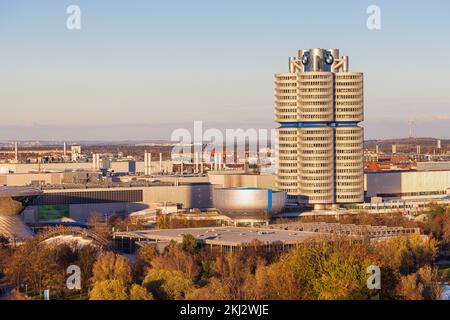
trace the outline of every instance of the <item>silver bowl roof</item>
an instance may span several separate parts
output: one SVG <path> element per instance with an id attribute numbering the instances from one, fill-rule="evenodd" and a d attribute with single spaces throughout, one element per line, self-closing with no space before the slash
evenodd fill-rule
<path id="1" fill-rule="evenodd" d="M 282 211 L 286 203 L 287 196 L 285 192 L 260 188 L 215 188 L 213 191 L 213 206 L 223 214 L 233 219 L 252 220 L 266 220 L 273 215 Z"/>

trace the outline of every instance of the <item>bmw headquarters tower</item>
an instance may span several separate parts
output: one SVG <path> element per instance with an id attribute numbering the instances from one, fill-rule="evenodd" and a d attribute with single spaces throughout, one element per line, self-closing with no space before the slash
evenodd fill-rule
<path id="1" fill-rule="evenodd" d="M 275 74 L 275 110 L 276 120 L 279 124 L 278 133 L 278 158 L 277 189 L 287 192 L 289 201 L 305 204 L 314 205 L 315 209 L 325 209 L 336 207 L 340 204 L 360 203 L 364 201 L 363 139 L 364 133 L 359 124 L 363 119 L 363 74 L 358 72 L 349 72 L 349 56 L 340 57 L 337 49 L 312 49 L 298 51 L 298 58 L 293 57 L 289 58 L 289 72 Z"/>

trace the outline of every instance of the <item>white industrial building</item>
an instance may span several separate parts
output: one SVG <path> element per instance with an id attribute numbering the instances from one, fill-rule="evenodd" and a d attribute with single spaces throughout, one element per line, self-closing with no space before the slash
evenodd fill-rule
<path id="1" fill-rule="evenodd" d="M 407 200 L 420 199 L 438 199 L 446 196 L 450 185 L 450 170 L 441 170 L 437 171 L 382 171 L 365 173 L 365 192 L 366 198 L 372 198 L 377 197 L 385 199 L 403 199 Z"/>
<path id="2" fill-rule="evenodd" d="M 34 172 L 45 172 L 73 170 L 84 170 L 101 169 L 101 165 L 104 161 L 100 161 L 97 155 L 94 162 L 77 162 L 55 163 L 34 163 L 0 164 L 0 174 L 5 174 L 14 173 L 18 174 Z M 111 161 L 108 165 L 109 169 L 117 173 L 145 173 L 145 165 L 144 161 L 133 161 Z M 160 161 L 159 160 L 148 163 L 150 167 L 148 169 L 152 174 L 156 174 L 162 171 L 163 172 L 169 173 L 173 171 L 173 167 L 172 162 L 168 160 Z"/>

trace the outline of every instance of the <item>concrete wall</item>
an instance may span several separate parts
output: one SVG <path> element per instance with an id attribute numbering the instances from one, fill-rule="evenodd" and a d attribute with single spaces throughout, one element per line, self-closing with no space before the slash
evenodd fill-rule
<path id="1" fill-rule="evenodd" d="M 80 190 L 76 189 L 58 190 L 45 190 L 44 193 L 59 193 L 65 191 L 69 192 L 84 191 L 82 192 L 91 191 L 136 190 L 143 190 L 143 201 L 134 203 L 130 202 L 99 203 L 89 204 L 69 204 L 69 217 L 76 220 L 87 220 L 91 215 L 96 214 L 109 215 L 115 213 L 124 213 L 128 214 L 134 212 L 150 208 L 156 203 L 166 202 L 179 203 L 185 208 L 197 208 L 204 209 L 212 207 L 212 190 L 213 186 L 209 184 L 194 184 L 192 185 L 168 186 L 137 187 L 129 188 L 115 188 L 107 189 L 103 188 L 85 189 Z M 38 206 L 28 206 L 23 213 L 23 217 L 26 222 L 33 223 L 38 221 Z"/>
<path id="2" fill-rule="evenodd" d="M 173 186 L 163 186 L 144 188 L 144 203 L 149 204 L 160 202 L 182 203 L 183 208 L 199 208 L 203 209 L 212 207 L 212 190 L 213 186 L 209 184 L 201 184 L 195 185 L 183 185 L 175 187 Z"/>
<path id="3" fill-rule="evenodd" d="M 43 171 L 53 171 L 76 170 L 91 170 L 93 166 L 92 162 L 80 163 L 69 162 L 65 163 L 55 163 L 39 164 L 35 163 L 31 164 L 0 164 L 0 173 L 6 173 L 10 171 L 16 173 L 27 173 L 40 170 Z M 115 161 L 111 163 L 111 169 L 117 172 L 129 172 L 129 161 Z M 155 174 L 159 172 L 159 155 L 153 155 L 151 169 Z M 162 161 L 162 167 L 165 172 L 173 172 L 172 161 Z M 136 161 L 136 172 L 140 173 L 144 172 L 144 161 Z"/>
<path id="4" fill-rule="evenodd" d="M 237 174 L 210 174 L 209 179 L 210 183 L 218 186 L 224 188 L 238 188 L 249 187 L 256 188 L 275 189 L 275 183 L 276 175 L 259 175 Z"/>
<path id="5" fill-rule="evenodd" d="M 103 217 L 106 215 L 119 214 L 127 214 L 138 211 L 143 210 L 148 208 L 148 206 L 144 204 L 140 203 L 101 203 L 99 204 L 75 204 L 69 205 L 69 217 L 77 221 L 86 221 L 90 217 L 95 215 L 99 215 Z M 26 223 L 34 223 L 38 222 L 38 206 L 28 206 L 22 214 L 23 218 Z"/>
<path id="6" fill-rule="evenodd" d="M 193 184 L 174 186 L 161 186 L 139 187 L 111 188 L 100 188 L 78 189 L 68 189 L 62 190 L 60 189 L 44 190 L 46 194 L 66 192 L 89 192 L 104 191 L 135 190 L 143 190 L 143 199 L 142 204 L 146 205 L 149 207 L 153 204 L 159 202 L 166 202 L 179 203 L 183 205 L 183 208 L 212 208 L 212 190 L 213 186 L 210 184 L 204 183 L 206 184 Z"/>
<path id="7" fill-rule="evenodd" d="M 163 182 L 169 182 L 174 183 L 177 181 L 180 183 L 209 183 L 210 181 L 209 177 L 207 176 L 191 176 L 193 177 L 187 176 L 178 177 L 172 176 L 160 176 L 154 179 L 159 180 Z"/>
<path id="8" fill-rule="evenodd" d="M 53 171 L 76 170 L 88 170 L 92 169 L 92 163 L 56 163 L 40 164 L 42 165 L 37 164 L 0 164 L 0 172 L 11 171 L 15 173 L 28 173 L 34 171 L 38 171 L 39 169 L 42 171 Z"/>
<path id="9" fill-rule="evenodd" d="M 417 171 L 449 171 L 450 169 L 450 161 L 430 162 L 432 161 L 428 162 L 418 162 L 417 165 Z"/>
<path id="10" fill-rule="evenodd" d="M 135 162 L 131 161 L 119 161 L 117 162 L 111 162 L 110 165 L 110 169 L 117 173 L 122 173 L 135 172 L 135 168 L 136 168 Z"/>
<path id="11" fill-rule="evenodd" d="M 19 174 L 4 174 L 0 175 L 0 185 L 15 186 L 22 186 L 29 185 L 35 181 L 43 182 L 47 184 L 59 184 L 62 182 L 62 178 L 63 174 L 61 173 L 21 173 Z"/>
<path id="12" fill-rule="evenodd" d="M 423 193 L 439 192 L 443 194 L 433 195 L 428 194 L 420 195 L 405 195 L 400 198 L 407 199 L 434 198 L 440 198 L 444 196 L 448 187 L 450 187 L 450 171 L 410 171 L 406 172 L 382 172 L 368 173 L 365 175 L 366 183 L 366 197 L 374 197 L 378 194 L 390 194 Z"/>

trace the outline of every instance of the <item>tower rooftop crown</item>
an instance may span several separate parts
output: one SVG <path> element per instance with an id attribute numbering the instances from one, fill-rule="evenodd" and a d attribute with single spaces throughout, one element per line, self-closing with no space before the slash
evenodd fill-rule
<path id="1" fill-rule="evenodd" d="M 298 52 L 298 58 L 290 57 L 289 62 L 289 68 L 290 72 L 341 72 L 348 72 L 349 66 L 349 60 L 348 56 L 339 57 L 339 49 L 326 49 L 317 48 L 313 49 L 300 49 Z"/>

